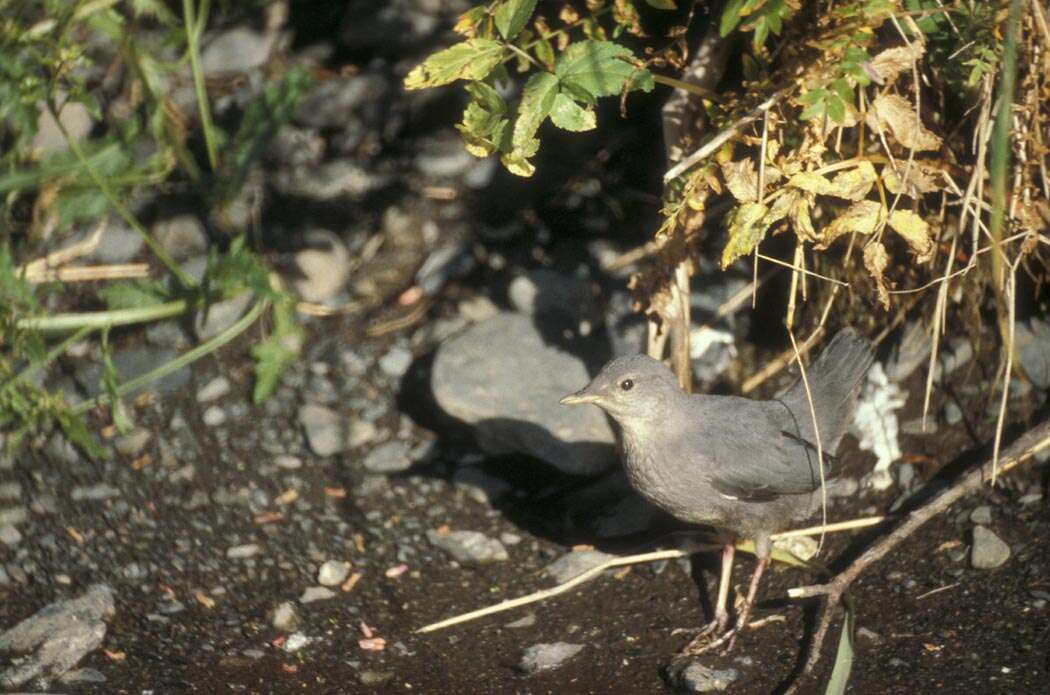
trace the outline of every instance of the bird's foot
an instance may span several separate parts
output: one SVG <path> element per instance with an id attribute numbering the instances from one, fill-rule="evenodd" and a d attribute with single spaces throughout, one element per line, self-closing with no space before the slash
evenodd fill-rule
<path id="1" fill-rule="evenodd" d="M 712 621 L 712 623 L 706 626 L 687 644 L 679 652 L 679 656 L 694 656 L 712 652 L 724 647 L 720 653 L 724 656 L 732 652 L 735 646 L 737 638 L 742 630 L 739 623 L 727 630 L 727 622 L 722 624 L 721 629 L 717 629 L 716 621 Z M 772 615 L 746 624 L 746 629 L 756 629 L 774 622 L 781 622 L 785 620 L 784 615 Z"/>
<path id="2" fill-rule="evenodd" d="M 682 632 L 695 632 L 694 637 L 679 653 L 683 655 L 693 655 L 708 651 L 706 645 L 721 641 L 722 636 L 726 634 L 729 623 L 729 615 L 718 616 L 709 623 L 697 631 L 691 630 L 676 630 L 675 634 Z"/>

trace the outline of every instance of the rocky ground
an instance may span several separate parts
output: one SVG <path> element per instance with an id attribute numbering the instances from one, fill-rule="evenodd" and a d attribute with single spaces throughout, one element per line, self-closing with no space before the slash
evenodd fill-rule
<path id="1" fill-rule="evenodd" d="M 456 7 L 405 1 L 376 13 L 334 12 L 340 36 L 312 44 L 310 27 L 333 20 L 322 9 L 291 16 L 291 56 L 313 62 L 354 60 L 360 72 L 321 83 L 257 171 L 259 235 L 300 293 L 320 303 L 374 302 L 366 312 L 308 320 L 305 351 L 268 402 L 254 408 L 247 338 L 154 384 L 130 399 L 136 429 L 118 435 L 100 412 L 91 419 L 110 456 L 91 461 L 55 433 L 0 463 L 0 653 L 0 681 L 8 689 L 98 692 L 261 692 L 652 693 L 664 688 L 756 694 L 774 692 L 799 664 L 813 606 L 785 601 L 786 590 L 814 579 L 797 570 L 776 569 L 763 589 L 759 615 L 784 617 L 741 640 L 734 655 L 702 658 L 668 673 L 672 654 L 689 638 L 674 631 L 706 623 L 718 562 L 713 554 L 613 571 L 565 596 L 434 633 L 414 634 L 427 623 L 568 580 L 600 552 L 619 554 L 653 548 L 681 529 L 630 493 L 616 468 L 612 429 L 595 409 L 559 409 L 557 398 L 580 387 L 609 356 L 639 351 L 645 336 L 612 258 L 642 243 L 658 218 L 660 143 L 641 144 L 630 133 L 654 124 L 658 102 L 642 106 L 630 127 L 610 113 L 600 137 L 571 137 L 524 183 L 463 152 L 452 125 L 458 117 L 456 99 L 439 92 L 403 95 L 398 80 L 426 46 L 439 41 Z M 1044 458 L 939 518 L 863 578 L 855 589 L 860 645 L 849 692 L 1040 692 L 1050 675 L 1050 514 Z M 987 454 L 998 408 L 992 335 L 959 336 L 942 351 L 928 431 L 919 424 L 929 344 L 918 324 L 908 323 L 885 340 L 831 496 L 830 519 L 905 512 Z M 775 301 L 702 326 L 751 277 L 749 267 L 723 274 L 704 268 L 694 293 L 696 384 L 727 393 L 785 344 L 767 317 L 783 310 Z M 117 335 L 116 367 L 127 380 L 230 325 L 247 307 L 236 299 L 193 321 L 160 323 Z M 212 229 L 190 202 L 156 193 L 139 204 L 161 242 L 192 272 L 201 272 Z M 1020 327 L 1019 356 L 1035 383 L 1013 386 L 1007 436 L 1046 417 L 1050 370 L 1050 327 L 1036 318 Z M 77 400 L 98 390 L 97 350 L 86 344 L 46 376 L 47 382 Z M 260 59 L 237 68 L 250 77 L 266 63 L 269 38 L 249 27 L 229 27 L 211 36 L 212 64 L 229 69 L 222 42 Z M 96 256 L 113 263 L 141 256 L 134 235 L 114 222 Z M 830 536 L 821 557 L 832 565 L 853 556 L 884 529 Z M 791 378 L 786 372 L 762 388 L 768 396 Z M 751 569 L 746 555 L 733 578 L 740 586 Z M 238 108 L 237 93 L 216 108 Z"/>

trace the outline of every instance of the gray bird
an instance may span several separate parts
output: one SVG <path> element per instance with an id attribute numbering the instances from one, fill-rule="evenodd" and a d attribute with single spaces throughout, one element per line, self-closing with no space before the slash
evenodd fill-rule
<path id="1" fill-rule="evenodd" d="M 806 372 L 817 424 L 816 432 L 804 384 L 801 379 L 775 400 L 762 401 L 730 396 L 688 394 L 681 390 L 673 372 L 664 364 L 643 354 L 610 361 L 585 388 L 560 400 L 563 405 L 595 404 L 619 423 L 621 454 L 629 481 L 642 496 L 682 521 L 713 526 L 724 531 L 721 580 L 713 620 L 685 650 L 694 651 L 713 633 L 730 639 L 729 650 L 747 620 L 761 577 L 770 560 L 771 536 L 819 508 L 821 480 L 816 443 L 819 434 L 826 476 L 830 473 L 828 464 L 848 426 L 863 379 L 874 358 L 872 343 L 848 328 L 840 331 Z M 735 630 L 727 633 L 729 618 L 726 608 L 736 538 L 754 540 L 757 562 Z"/>

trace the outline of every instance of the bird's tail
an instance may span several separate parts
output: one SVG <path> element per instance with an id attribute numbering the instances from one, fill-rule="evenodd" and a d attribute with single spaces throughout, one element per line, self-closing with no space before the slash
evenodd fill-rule
<path id="1" fill-rule="evenodd" d="M 820 437 L 823 447 L 830 452 L 834 451 L 849 425 L 864 378 L 874 359 L 874 347 L 870 340 L 857 334 L 853 329 L 846 328 L 836 334 L 817 359 L 807 368 L 806 375 L 820 430 Z M 812 432 L 812 418 L 805 388 L 800 378 L 783 396 L 783 401 L 795 415 L 803 431 Z"/>

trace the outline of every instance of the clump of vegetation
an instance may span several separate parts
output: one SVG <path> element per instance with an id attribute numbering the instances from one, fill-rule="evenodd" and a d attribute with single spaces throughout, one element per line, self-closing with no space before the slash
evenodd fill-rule
<path id="1" fill-rule="evenodd" d="M 245 110 L 233 132 L 224 132 L 213 122 L 200 61 L 200 40 L 212 6 L 208 0 L 183 0 L 181 16 L 159 0 L 90 2 L 2 0 L 0 8 L 0 230 L 0 426 L 10 447 L 53 419 L 72 441 L 89 451 L 99 452 L 80 416 L 96 406 L 108 404 L 116 426 L 123 431 L 132 424 L 121 399 L 126 393 L 220 347 L 261 317 L 268 314 L 271 328 L 252 350 L 257 366 L 255 400 L 265 399 L 275 387 L 280 372 L 297 356 L 300 332 L 293 319 L 294 301 L 248 245 L 245 233 L 222 212 L 241 195 L 248 173 L 280 126 L 289 121 L 312 81 L 300 67 L 278 72 Z M 108 332 L 115 327 L 158 320 L 206 309 L 213 303 L 249 291 L 256 301 L 238 323 L 175 360 L 131 382 L 122 383 L 112 363 Z M 213 247 L 201 282 L 189 276 L 149 234 L 127 203 L 138 189 L 175 184 L 205 200 L 231 240 L 223 251 Z M 141 237 L 153 258 L 168 272 L 167 280 L 146 279 L 146 269 L 100 267 L 69 269 L 61 265 L 91 250 L 91 239 L 59 254 L 40 255 L 76 225 L 104 223 L 111 210 Z M 72 345 L 96 334 L 103 351 L 103 395 L 70 408 L 60 394 L 47 392 L 33 379 Z M 45 296 L 71 288 L 60 283 L 129 277 L 133 279 L 95 284 L 77 303 L 92 310 L 60 315 L 45 310 Z M 183 113 L 170 96 L 174 84 L 191 79 L 197 99 L 197 113 Z M 267 3 L 217 3 L 219 10 L 258 10 Z M 190 135 L 197 131 L 204 143 L 203 156 L 196 151 Z M 64 338 L 49 348 L 45 335 Z"/>
<path id="2" fill-rule="evenodd" d="M 759 263 L 785 264 L 793 273 L 785 324 L 791 337 L 806 296 L 820 298 L 806 319 L 817 326 L 802 349 L 815 342 L 835 301 L 873 331 L 887 332 L 910 311 L 926 313 L 933 343 L 929 387 L 939 339 L 952 315 L 977 323 L 991 299 L 1003 345 L 1001 432 L 1010 377 L 1013 328 L 1022 285 L 1038 298 L 1048 279 L 1050 196 L 1046 142 L 1050 137 L 1047 81 L 1050 38 L 1045 10 L 1037 3 L 922 0 L 841 0 L 816 4 L 787 0 L 728 0 L 709 21 L 708 36 L 727 42 L 741 68 L 735 78 L 691 84 L 689 25 L 703 15 L 697 3 L 666 1 L 595 0 L 537 4 L 536 0 L 498 0 L 470 9 L 455 25 L 464 40 L 429 57 L 406 77 L 405 88 L 416 89 L 463 81 L 470 99 L 459 127 L 468 150 L 479 157 L 497 152 L 509 172 L 530 177 L 545 121 L 570 132 L 596 128 L 594 105 L 598 98 L 618 98 L 629 118 L 629 93 L 663 83 L 692 95 L 693 130 L 666 144 L 672 162 L 665 177 L 663 220 L 650 245 L 654 261 L 630 279 L 638 307 L 650 317 L 650 353 L 662 359 L 670 335 L 672 358 L 684 387 L 688 387 L 689 280 L 705 236 L 722 233 L 720 265 L 751 262 L 757 279 Z M 793 236 L 794 253 L 786 260 L 764 256 L 761 245 L 779 234 Z M 844 690 L 852 649 L 845 633 L 829 692 Z M 677 23 L 665 37 L 653 39 L 645 28 L 657 12 L 674 12 Z"/>

